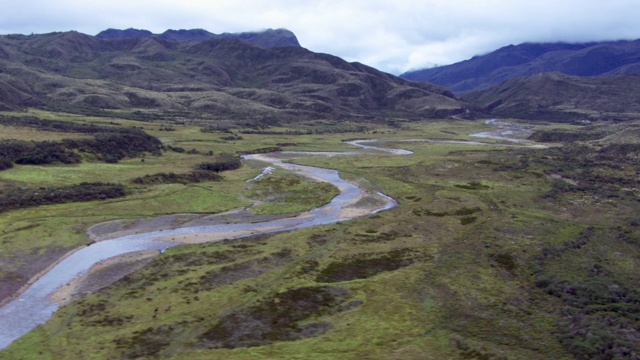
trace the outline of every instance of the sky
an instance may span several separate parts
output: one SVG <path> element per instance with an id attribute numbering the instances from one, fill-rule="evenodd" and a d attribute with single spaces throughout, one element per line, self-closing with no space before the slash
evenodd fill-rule
<path id="1" fill-rule="evenodd" d="M 504 46 L 526 42 L 584 42 L 640 38 L 640 0 L 368 0 L 83 0 L 30 0 L 12 1 L 5 0 L 0 13 L 0 34 L 36 34 L 73 30 L 93 36 L 108 28 L 124 29 L 128 28 L 145 29 L 157 34 L 169 29 L 204 29 L 214 33 L 258 31 L 270 28 L 285 28 L 294 32 L 302 46 L 312 51 L 332 54 L 351 62 L 356 61 L 396 75 L 406 71 L 454 63 L 490 52 Z"/>

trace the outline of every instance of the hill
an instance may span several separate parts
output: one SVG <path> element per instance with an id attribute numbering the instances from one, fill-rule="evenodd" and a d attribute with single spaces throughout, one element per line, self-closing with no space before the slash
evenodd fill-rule
<path id="1" fill-rule="evenodd" d="M 563 121 L 582 120 L 623 120 L 638 119 L 640 112 L 640 75 L 629 74 L 606 77 L 596 77 L 574 76 L 553 72 L 524 77 L 509 79 L 498 85 L 487 89 L 469 93 L 463 95 L 463 99 L 477 106 L 494 115 L 527 119 L 542 119 Z"/>
<path id="2" fill-rule="evenodd" d="M 96 37 L 76 32 L 67 32 L 36 35 L 0 35 L 0 110 L 38 107 L 53 110 L 99 114 L 117 111 L 119 116 L 138 119 L 142 116 L 214 119 L 239 119 L 247 123 L 272 124 L 278 121 L 313 119 L 367 118 L 392 116 L 413 117 L 436 117 L 467 113 L 467 107 L 447 90 L 439 86 L 406 80 L 358 63 L 349 63 L 332 55 L 315 53 L 299 46 L 269 47 L 257 45 L 274 39 L 274 34 L 295 40 L 295 36 L 283 30 L 270 30 L 261 34 L 245 33 L 232 36 L 223 34 L 203 41 L 197 38 L 209 36 L 205 30 L 168 31 L 160 36 L 149 36 L 149 32 L 131 29 L 122 31 L 107 31 Z"/>
<path id="3" fill-rule="evenodd" d="M 560 72 L 568 75 L 583 76 L 609 76 L 633 73 L 640 73 L 640 40 L 633 41 L 616 41 L 583 43 L 579 44 L 559 43 L 526 43 L 518 45 L 510 45 L 484 55 L 478 56 L 455 64 L 403 73 L 401 77 L 418 81 L 424 81 L 447 87 L 457 94 L 480 90 L 496 85 L 508 79 L 548 72 Z"/>

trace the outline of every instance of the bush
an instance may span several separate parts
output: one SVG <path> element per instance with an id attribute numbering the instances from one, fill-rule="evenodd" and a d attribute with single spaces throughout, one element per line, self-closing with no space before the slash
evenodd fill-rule
<path id="1" fill-rule="evenodd" d="M 47 142 L 39 142 L 29 151 L 21 154 L 14 160 L 16 164 L 27 165 L 37 165 L 57 163 L 70 164 L 80 163 L 81 159 L 80 156 L 72 151 L 66 148 L 61 143 Z"/>
<path id="2" fill-rule="evenodd" d="M 280 147 L 274 146 L 276 147 L 267 147 L 261 148 L 245 151 L 239 151 L 238 154 L 241 155 L 256 154 L 260 154 L 283 151 Z"/>
<path id="3" fill-rule="evenodd" d="M 13 162 L 12 162 L 8 159 L 4 158 L 0 158 L 0 171 L 12 168 L 13 166 Z"/>
<path id="4" fill-rule="evenodd" d="M 217 172 L 239 169 L 241 166 L 241 159 L 237 156 L 229 154 L 220 154 L 216 159 L 216 161 L 212 162 L 205 162 L 200 164 L 195 167 L 199 170 Z"/>
<path id="5" fill-rule="evenodd" d="M 126 192 L 124 186 L 120 184 L 106 183 L 83 183 L 76 185 L 66 187 L 62 187 L 31 189 L 13 189 L 9 191 L 0 192 L 0 212 L 24 207 L 84 201 L 99 200 L 121 197 L 125 196 Z"/>
<path id="6" fill-rule="evenodd" d="M 185 174 L 165 173 L 158 173 L 136 178 L 131 182 L 138 184 L 155 184 L 178 183 L 186 184 L 187 183 L 196 183 L 204 181 L 219 181 L 223 178 L 219 175 L 214 173 L 202 171 L 193 172 Z"/>

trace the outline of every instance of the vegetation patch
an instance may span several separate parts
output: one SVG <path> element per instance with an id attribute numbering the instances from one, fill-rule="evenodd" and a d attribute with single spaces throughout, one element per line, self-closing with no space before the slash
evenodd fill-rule
<path id="1" fill-rule="evenodd" d="M 94 138 L 64 139 L 60 142 L 44 141 L 0 140 L 0 152 L 6 160 L 25 165 L 37 165 L 57 163 L 72 164 L 81 162 L 81 158 L 77 152 L 95 154 L 99 159 L 109 163 L 114 163 L 126 157 L 134 157 L 146 152 L 160 154 L 163 147 L 160 140 L 136 128 L 129 128 L 83 124 L 57 120 L 46 120 L 30 117 L 15 118 L 11 117 L 0 117 L 0 123 L 7 125 L 33 127 L 41 130 L 92 134 Z"/>
<path id="2" fill-rule="evenodd" d="M 170 278 L 180 276 L 188 273 L 195 268 L 202 267 L 210 267 L 232 263 L 243 256 L 249 256 L 261 253 L 251 249 L 230 249 L 221 251 L 204 251 L 189 253 L 183 253 L 167 255 L 158 258 L 147 266 L 140 272 L 126 276 L 120 281 L 120 285 L 127 286 L 129 290 L 125 294 L 125 298 L 139 298 L 145 296 L 145 291 L 157 283 Z M 177 285 L 177 289 L 196 293 L 204 290 L 200 281 L 194 282 L 182 281 Z"/>
<path id="3" fill-rule="evenodd" d="M 634 189 L 638 183 L 634 173 L 639 170 L 636 159 L 640 157 L 640 147 L 633 144 L 626 146 L 611 145 L 600 147 L 582 144 L 572 144 L 560 148 L 548 149 L 548 156 L 539 159 L 538 162 L 547 166 L 544 174 L 557 176 L 561 178 L 553 180 L 551 188 L 546 197 L 557 197 L 565 193 L 583 192 L 609 198 L 625 196 L 624 189 Z"/>
<path id="4" fill-rule="evenodd" d="M 353 242 L 362 244 L 369 243 L 384 242 L 388 242 L 392 241 L 401 236 L 399 232 L 392 230 L 388 232 L 382 232 L 378 233 L 376 230 L 369 229 L 362 233 L 355 234 Z"/>
<path id="5" fill-rule="evenodd" d="M 517 263 L 515 258 L 512 254 L 505 252 L 501 252 L 494 254 L 491 258 L 492 263 L 496 266 L 500 267 L 510 272 L 514 271 L 517 267 Z"/>
<path id="6" fill-rule="evenodd" d="M 485 190 L 490 188 L 490 186 L 482 184 L 481 182 L 476 181 L 472 181 L 466 184 L 455 184 L 454 186 L 458 188 L 469 190 Z"/>
<path id="7" fill-rule="evenodd" d="M 460 224 L 463 225 L 468 225 L 475 222 L 477 219 L 477 217 L 475 216 L 466 216 L 461 218 L 460 219 Z"/>
<path id="8" fill-rule="evenodd" d="M 184 289 L 192 288 L 196 284 L 198 291 L 209 290 L 218 286 L 235 282 L 241 280 L 257 277 L 278 266 L 291 261 L 294 254 L 291 248 L 285 248 L 270 255 L 256 259 L 249 260 L 222 267 L 222 268 L 210 271 L 201 276 L 197 284 L 191 283 L 184 284 Z"/>
<path id="9" fill-rule="evenodd" d="M 415 260 L 408 250 L 403 249 L 401 250 L 394 250 L 384 254 L 373 257 L 358 257 L 341 261 L 336 261 L 331 263 L 319 272 L 316 281 L 329 283 L 368 278 L 384 272 L 396 270 L 413 264 Z"/>
<path id="10" fill-rule="evenodd" d="M 166 324 L 156 327 L 150 327 L 136 331 L 130 337 L 124 338 L 118 338 L 114 340 L 117 348 L 123 350 L 121 356 L 124 359 L 136 359 L 151 356 L 155 356 L 171 344 L 171 339 L 175 337 L 176 329 L 175 325 L 171 324 Z"/>
<path id="11" fill-rule="evenodd" d="M 81 157 L 70 149 L 66 148 L 62 143 L 46 141 L 38 142 L 34 142 L 18 140 L 2 140 L 0 143 L 0 151 L 4 156 L 4 162 L 13 162 L 22 165 L 38 165 L 58 163 L 69 164 L 75 164 L 81 162 Z M 8 166 L 3 166 L 3 169 L 8 169 Z"/>
<path id="12" fill-rule="evenodd" d="M 245 151 L 242 151 L 236 152 L 240 155 L 258 154 L 262 154 L 276 152 L 282 151 L 282 148 L 278 146 L 273 146 L 275 147 L 267 147 L 249 150 Z"/>
<path id="13" fill-rule="evenodd" d="M 421 208 L 419 209 L 415 209 L 412 211 L 414 215 L 419 216 L 432 216 L 436 217 L 455 216 L 468 216 L 478 212 L 483 211 L 479 207 L 471 208 L 465 208 L 467 207 L 452 211 L 448 211 L 436 212 L 426 209 Z"/>
<path id="14" fill-rule="evenodd" d="M 547 293 L 560 299 L 564 305 L 561 311 L 563 319 L 559 321 L 557 335 L 562 344 L 578 359 L 620 359 L 627 358 L 631 359 L 640 356 L 640 294 L 637 290 L 626 287 L 613 279 L 601 276 L 593 277 L 579 280 L 547 279 L 538 279 L 538 286 Z"/>
<path id="15" fill-rule="evenodd" d="M 601 128 L 595 127 L 586 127 L 582 129 L 561 129 L 539 130 L 533 132 L 533 133 L 528 139 L 539 142 L 564 142 L 587 141 L 600 139 L 606 136 L 608 133 Z"/>
<path id="16" fill-rule="evenodd" d="M 222 180 L 222 176 L 218 175 L 219 174 L 203 171 L 197 171 L 185 174 L 167 173 L 159 173 L 146 175 L 142 177 L 138 177 L 132 180 L 133 183 L 140 184 L 161 184 L 178 183 L 182 184 L 193 183 L 197 183 L 205 181 L 218 181 Z"/>
<path id="17" fill-rule="evenodd" d="M 200 163 L 196 168 L 198 170 L 215 172 L 219 172 L 233 170 L 240 168 L 242 164 L 240 157 L 229 154 L 221 154 L 217 155 L 214 161 Z"/>
<path id="18" fill-rule="evenodd" d="M 327 322 L 317 320 L 317 318 L 335 311 L 345 310 L 352 307 L 339 308 L 349 299 L 349 291 L 340 287 L 326 286 L 306 287 L 290 289 L 263 300 L 255 305 L 222 317 L 219 322 L 204 333 L 199 340 L 201 346 L 209 348 L 231 348 L 261 346 L 281 341 L 291 341 L 320 335 L 328 330 L 331 325 Z"/>
<path id="19" fill-rule="evenodd" d="M 125 187 L 120 184 L 102 183 L 99 182 L 95 183 L 82 183 L 74 186 L 31 189 L 16 189 L 0 191 L 0 212 L 26 207 L 43 205 L 96 200 L 101 200 L 122 197 L 126 195 Z"/>
<path id="20" fill-rule="evenodd" d="M 640 356 L 640 292 L 620 280 L 620 272 L 603 260 L 601 255 L 591 253 L 590 248 L 598 248 L 604 244 L 609 247 L 618 248 L 638 233 L 635 228 L 620 227 L 612 229 L 596 229 L 592 227 L 586 229 L 576 238 L 566 241 L 555 247 L 545 248 L 536 259 L 536 285 L 546 293 L 560 300 L 563 306 L 559 309 L 560 317 L 557 323 L 556 337 L 575 358 L 582 359 L 632 359 Z M 583 265 L 572 271 L 572 278 L 552 270 L 553 262 L 564 263 L 577 257 Z"/>

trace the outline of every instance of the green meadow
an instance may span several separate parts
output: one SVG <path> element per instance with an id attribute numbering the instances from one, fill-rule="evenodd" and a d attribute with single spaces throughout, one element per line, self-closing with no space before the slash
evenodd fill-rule
<path id="1" fill-rule="evenodd" d="M 203 132 L 195 122 L 139 122 L 33 111 L 33 116 L 68 121 L 119 123 L 124 126 L 136 126 L 182 152 L 167 149 L 160 157 L 148 154 L 109 165 L 85 155 L 80 165 L 17 165 L 0 173 L 0 188 L 4 193 L 13 189 L 65 186 L 85 182 L 107 181 L 126 185 L 126 196 L 112 199 L 37 206 L 0 213 L 0 279 L 18 285 L 66 252 L 91 241 L 84 231 L 93 224 L 118 219 L 136 220 L 165 214 L 192 213 L 214 214 L 250 206 L 253 214 L 293 214 L 328 202 L 338 190 L 281 169 L 250 183 L 266 164 L 246 160 L 239 169 L 223 172 L 220 182 L 136 184 L 131 180 L 151 173 L 186 173 L 214 156 L 277 146 L 290 151 L 359 151 L 367 154 L 343 156 L 301 155 L 290 160 L 295 163 L 337 169 L 343 178 L 395 198 L 399 206 L 376 214 L 334 224 L 222 242 L 177 246 L 154 258 L 148 265 L 111 285 L 60 309 L 53 317 L 0 352 L 0 358 L 20 359 L 103 358 L 242 359 L 547 359 L 593 358 L 596 353 L 619 359 L 637 350 L 640 294 L 640 220 L 637 216 L 639 193 L 631 189 L 640 169 L 632 160 L 621 170 L 610 161 L 596 159 L 590 173 L 569 179 L 568 161 L 582 161 L 554 143 L 545 150 L 484 138 L 485 145 L 407 141 L 417 139 L 480 140 L 467 134 L 494 129 L 483 121 L 441 120 L 401 122 L 393 128 L 371 123 L 363 132 L 329 133 L 330 123 L 310 131 L 293 126 L 269 129 L 270 133 L 245 133 L 242 128 Z M 381 146 L 409 149 L 413 155 L 396 155 L 354 148 L 342 141 L 351 138 L 378 138 Z M 543 123 L 534 130 L 576 130 L 578 126 Z"/>

